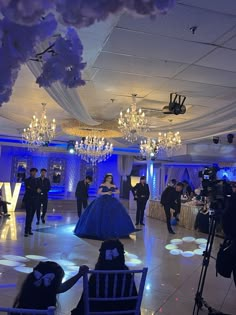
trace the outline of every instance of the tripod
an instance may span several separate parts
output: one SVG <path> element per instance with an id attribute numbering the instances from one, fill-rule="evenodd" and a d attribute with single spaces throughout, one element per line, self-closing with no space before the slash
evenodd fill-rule
<path id="1" fill-rule="evenodd" d="M 215 315 L 229 315 L 231 314 L 226 314 L 216 310 L 209 305 L 204 299 L 203 297 L 203 293 L 205 282 L 208 267 L 211 256 L 211 253 L 215 235 L 217 223 L 217 216 L 213 210 L 213 214 L 210 215 L 210 225 L 208 238 L 205 251 L 204 250 L 203 258 L 202 267 L 198 285 L 197 292 L 195 296 L 195 302 L 193 310 L 193 315 L 197 314 L 198 315 L 200 310 L 204 307 L 208 310 L 208 314 Z"/>

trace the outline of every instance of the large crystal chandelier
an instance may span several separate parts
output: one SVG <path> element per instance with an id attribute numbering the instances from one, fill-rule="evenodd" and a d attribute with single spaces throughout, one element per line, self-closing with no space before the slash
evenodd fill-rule
<path id="1" fill-rule="evenodd" d="M 51 122 L 48 122 L 46 114 L 46 104 L 42 103 L 43 110 L 41 115 L 39 119 L 34 115 L 29 125 L 29 127 L 24 129 L 22 135 L 23 141 L 27 143 L 29 149 L 35 149 L 41 146 L 43 146 L 48 145 L 51 140 L 55 137 L 56 127 L 56 122 L 54 118 Z"/>
<path id="2" fill-rule="evenodd" d="M 132 103 L 130 108 L 128 108 L 126 112 L 120 112 L 120 116 L 118 120 L 118 127 L 122 133 L 125 139 L 130 142 L 134 142 L 137 141 L 139 134 L 147 128 L 147 120 L 143 111 L 142 113 L 142 109 L 137 110 L 136 101 L 136 94 L 132 94 Z"/>
<path id="3" fill-rule="evenodd" d="M 157 142 L 160 149 L 167 150 L 174 150 L 178 148 L 181 144 L 181 137 L 179 132 L 173 133 L 175 132 L 170 131 L 166 133 L 161 133 L 161 131 L 158 135 L 158 139 Z"/>
<path id="4" fill-rule="evenodd" d="M 159 147 L 156 140 L 149 138 L 145 139 L 147 140 L 141 141 L 140 146 L 140 153 L 142 157 L 143 158 L 148 159 L 152 159 L 156 157 L 159 149 Z"/>
<path id="5" fill-rule="evenodd" d="M 77 140 L 75 144 L 75 149 L 77 153 L 82 159 L 91 164 L 94 165 L 97 163 L 107 160 L 111 155 L 113 150 L 113 146 L 112 143 L 106 142 L 105 143 L 105 139 L 100 137 L 95 134 L 86 137 L 81 139 L 80 144 Z"/>

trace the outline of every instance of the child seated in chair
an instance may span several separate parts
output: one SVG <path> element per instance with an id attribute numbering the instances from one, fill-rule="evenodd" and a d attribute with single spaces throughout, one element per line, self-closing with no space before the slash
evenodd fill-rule
<path id="1" fill-rule="evenodd" d="M 13 307 L 17 308 L 34 309 L 42 309 L 44 310 L 51 306 L 56 306 L 57 302 L 57 294 L 65 292 L 69 290 L 83 275 L 88 270 L 88 266 L 81 266 L 77 274 L 63 283 L 62 282 L 64 275 L 64 271 L 62 267 L 58 264 L 52 261 L 47 261 L 43 262 L 40 262 L 26 278 L 18 295 L 15 300 Z"/>
<path id="2" fill-rule="evenodd" d="M 95 270 L 130 270 L 125 264 L 124 248 L 122 243 L 118 240 L 107 240 L 102 243 L 100 250 L 99 248 L 100 253 L 97 262 L 95 266 Z M 123 311 L 133 309 L 134 311 L 136 304 L 135 300 L 127 300 L 126 302 L 122 301 L 94 301 L 90 303 L 90 312 L 98 312 Z M 115 275 L 111 274 L 109 276 L 108 284 L 105 280 L 106 274 L 99 274 L 99 297 L 105 297 L 105 285 L 108 285 L 108 298 L 113 296 L 113 289 L 114 279 Z M 97 297 L 96 291 L 97 287 L 97 280 L 96 275 L 92 274 L 89 280 L 89 297 Z M 71 315 L 80 315 L 84 314 L 84 295 L 83 293 L 76 308 L 72 310 Z M 117 284 L 116 297 L 121 297 L 123 275 L 119 274 L 117 277 Z M 127 275 L 125 285 L 124 296 L 129 296 L 129 290 L 132 279 L 131 275 Z M 135 284 L 133 286 L 132 296 L 137 296 L 137 290 Z"/>

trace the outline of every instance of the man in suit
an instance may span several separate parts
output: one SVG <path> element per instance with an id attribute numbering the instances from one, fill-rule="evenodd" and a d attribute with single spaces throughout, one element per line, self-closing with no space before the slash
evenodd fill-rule
<path id="1" fill-rule="evenodd" d="M 146 178 L 145 176 L 141 176 L 140 179 L 140 183 L 136 184 L 136 185 L 133 189 L 134 198 L 137 202 L 136 221 L 135 225 L 144 225 L 144 221 L 143 223 L 144 217 L 144 213 L 147 201 L 148 201 L 150 194 L 149 187 L 147 183 L 146 185 Z"/>
<path id="2" fill-rule="evenodd" d="M 88 203 L 88 193 L 89 185 L 90 185 L 92 181 L 92 177 L 88 175 L 85 179 L 78 182 L 76 189 L 75 196 L 77 199 L 77 207 L 78 215 L 80 218 L 82 211 L 82 206 L 84 210 L 87 207 Z"/>
<path id="3" fill-rule="evenodd" d="M 180 182 L 178 183 L 177 183 L 175 187 L 171 186 L 167 186 L 163 192 L 161 196 L 161 203 L 164 207 L 165 212 L 166 216 L 167 228 L 170 234 L 175 234 L 171 226 L 171 214 L 170 209 L 176 210 L 175 211 L 174 216 L 178 221 L 178 214 L 180 213 L 181 205 L 181 193 L 183 188 L 183 184 Z"/>
<path id="4" fill-rule="evenodd" d="M 38 189 L 39 197 L 37 209 L 36 213 L 37 217 L 37 221 L 36 224 L 38 225 L 40 221 L 41 207 L 42 206 L 43 207 L 42 212 L 41 218 L 43 225 L 45 222 L 45 216 L 47 211 L 48 199 L 48 192 L 50 191 L 51 187 L 50 181 L 46 176 L 47 170 L 44 168 L 42 168 L 40 172 L 40 177 L 37 179 L 38 183 Z"/>
<path id="5" fill-rule="evenodd" d="M 24 236 L 27 237 L 30 235 L 33 235 L 32 231 L 32 227 L 31 227 L 34 215 L 37 208 L 39 195 L 39 191 L 38 182 L 36 178 L 36 173 L 38 172 L 37 168 L 31 168 L 30 171 L 30 177 L 26 178 L 25 181 L 25 192 L 23 200 L 24 198 L 26 212 L 25 227 L 25 232 Z"/>

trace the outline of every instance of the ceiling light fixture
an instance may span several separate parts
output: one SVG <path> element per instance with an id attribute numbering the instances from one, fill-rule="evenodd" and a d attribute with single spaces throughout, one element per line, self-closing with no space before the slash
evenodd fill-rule
<path id="1" fill-rule="evenodd" d="M 227 136 L 227 140 L 229 144 L 232 144 L 233 143 L 234 135 L 232 134 L 228 134 Z"/>
<path id="2" fill-rule="evenodd" d="M 213 139 L 212 140 L 214 144 L 218 144 L 219 142 L 219 137 L 217 136 L 213 136 Z"/>
<path id="3" fill-rule="evenodd" d="M 145 139 L 147 140 L 141 141 L 140 146 L 140 153 L 142 157 L 143 158 L 148 159 L 152 159 L 156 158 L 159 148 L 156 140 L 149 138 Z"/>
<path id="4" fill-rule="evenodd" d="M 94 133 L 89 136 L 81 138 L 80 144 L 77 140 L 75 143 L 75 149 L 78 155 L 84 160 L 88 163 L 92 163 L 90 164 L 95 165 L 98 163 L 106 160 L 112 155 L 113 147 L 112 143 L 107 142 L 106 143 L 104 138 L 99 137 L 99 134 Z"/>
<path id="5" fill-rule="evenodd" d="M 120 115 L 120 116 L 118 120 L 118 127 L 122 133 L 125 139 L 130 142 L 136 142 L 140 133 L 148 129 L 147 128 L 147 120 L 144 113 L 141 108 L 137 111 L 136 100 L 136 94 L 132 94 L 132 102 L 131 107 L 127 109 L 127 111 L 123 113 L 121 110 Z"/>
<path id="6" fill-rule="evenodd" d="M 34 115 L 29 125 L 29 127 L 24 129 L 22 133 L 22 136 L 23 142 L 27 143 L 29 151 L 30 150 L 36 149 L 42 146 L 48 146 L 49 142 L 55 137 L 56 131 L 56 122 L 54 118 L 51 122 L 48 122 L 46 112 L 46 104 L 42 103 L 43 110 L 40 118 L 38 118 Z"/>

